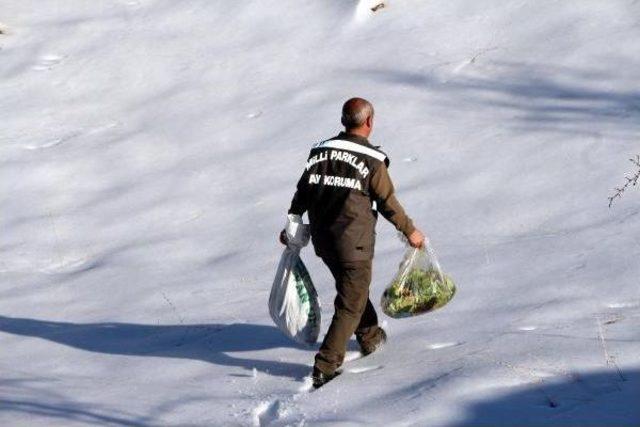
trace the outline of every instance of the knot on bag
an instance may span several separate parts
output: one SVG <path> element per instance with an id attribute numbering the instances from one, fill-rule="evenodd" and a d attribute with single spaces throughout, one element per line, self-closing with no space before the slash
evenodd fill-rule
<path id="1" fill-rule="evenodd" d="M 304 224 L 300 215 L 292 214 L 287 215 L 288 221 L 286 227 L 285 227 L 287 239 L 287 246 L 298 250 L 304 247 L 309 243 L 310 237 L 309 224 Z"/>

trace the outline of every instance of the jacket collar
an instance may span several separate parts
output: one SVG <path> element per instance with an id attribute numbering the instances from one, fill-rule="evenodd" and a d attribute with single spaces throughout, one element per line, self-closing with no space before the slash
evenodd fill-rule
<path id="1" fill-rule="evenodd" d="M 347 133 L 347 132 L 342 131 L 335 137 L 330 139 L 332 139 L 346 140 L 352 142 L 372 148 L 376 148 L 368 141 L 368 139 L 359 135 Z"/>
<path id="2" fill-rule="evenodd" d="M 386 155 L 385 153 L 381 151 L 380 146 L 374 146 L 369 142 L 367 138 L 358 135 L 352 134 L 342 131 L 336 136 L 329 140 L 344 140 L 348 141 L 365 146 L 366 147 L 371 148 L 382 153 Z M 388 168 L 390 162 L 388 157 L 385 158 L 384 162 Z"/>

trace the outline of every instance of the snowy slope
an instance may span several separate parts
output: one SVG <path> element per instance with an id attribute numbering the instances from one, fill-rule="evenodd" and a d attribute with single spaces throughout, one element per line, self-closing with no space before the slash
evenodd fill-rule
<path id="1" fill-rule="evenodd" d="M 630 0 L 570 2 L 551 1 L 391 0 L 373 14 L 367 1 L 120 1 L 0 1 L 0 408 L 0 425 L 628 425 L 640 425 L 640 265 L 640 200 L 633 188 L 609 210 L 607 198 L 631 168 L 627 159 L 640 150 L 640 3 Z M 281 249 L 276 239 L 310 144 L 338 132 L 340 103 L 354 94 L 370 99 L 376 107 L 376 128 L 371 140 L 386 149 L 400 200 L 429 236 L 459 291 L 452 303 L 440 311 L 414 319 L 386 320 L 391 341 L 380 353 L 347 363 L 348 374 L 315 393 L 306 392 L 314 350 L 294 345 L 272 326 L 265 304 Z M 404 252 L 391 226 L 380 221 L 372 294 L 377 301 Z M 329 273 L 308 248 L 302 252 L 323 301 L 324 331 L 331 317 L 332 285 Z"/>

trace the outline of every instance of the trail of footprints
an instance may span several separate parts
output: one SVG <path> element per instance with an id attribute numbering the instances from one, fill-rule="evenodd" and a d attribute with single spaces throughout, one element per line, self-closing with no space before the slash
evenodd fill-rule
<path id="1" fill-rule="evenodd" d="M 272 400 L 260 402 L 252 411 L 253 423 L 255 427 L 262 427 L 270 425 L 291 416 L 292 404 L 301 396 L 312 390 L 312 382 L 310 377 L 306 377 L 303 383 L 294 394 L 286 398 L 276 398 Z M 439 350 L 464 345 L 463 341 L 450 341 L 446 342 L 437 342 L 426 345 L 429 350 Z M 345 372 L 349 374 L 359 374 L 382 369 L 384 365 L 377 365 L 360 366 L 351 368 L 345 368 Z M 357 351 L 349 351 L 345 356 L 345 362 L 352 362 L 362 358 L 361 354 Z M 526 324 L 516 328 L 520 331 L 527 332 L 538 330 L 538 326 L 531 324 Z M 609 308 L 627 308 L 635 305 L 628 303 L 613 303 L 608 305 Z M 538 378 L 554 376 L 553 373 L 536 372 L 535 375 Z M 612 323 L 619 320 L 619 317 L 614 317 Z M 302 422 L 304 422 L 304 418 L 301 414 L 302 418 Z M 568 373 L 562 373 L 568 375 Z"/>
<path id="2" fill-rule="evenodd" d="M 313 390 L 312 381 L 311 376 L 304 377 L 303 383 L 294 393 L 286 397 L 281 396 L 270 400 L 262 400 L 251 412 L 252 420 L 254 427 L 263 427 L 268 426 L 274 423 L 284 422 L 288 425 L 297 424 L 304 421 L 304 414 L 297 413 L 294 402 L 311 391 Z M 344 371 L 349 374 L 359 374 L 382 369 L 385 366 L 373 364 L 373 365 L 345 368 Z M 349 351 L 345 356 L 345 362 L 351 362 L 362 358 L 363 357 L 359 351 Z M 297 422 L 292 422 L 293 418 Z"/>

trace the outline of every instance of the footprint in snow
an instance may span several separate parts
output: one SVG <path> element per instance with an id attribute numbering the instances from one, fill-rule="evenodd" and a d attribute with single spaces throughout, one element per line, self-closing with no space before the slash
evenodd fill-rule
<path id="1" fill-rule="evenodd" d="M 440 343 L 434 343 L 427 346 L 427 348 L 434 350 L 462 345 L 464 343 L 462 342 L 444 342 Z"/>
<path id="2" fill-rule="evenodd" d="M 611 303 L 607 304 L 608 309 L 609 308 L 615 309 L 622 308 L 632 308 L 637 306 L 640 305 L 640 304 L 631 302 L 617 302 L 615 303 Z"/>
<path id="3" fill-rule="evenodd" d="M 454 68 L 452 71 L 453 74 L 458 74 L 462 71 L 468 66 L 472 64 L 473 64 L 474 61 L 472 60 L 465 60 L 461 62 L 456 66 Z"/>
<path id="4" fill-rule="evenodd" d="M 40 57 L 37 63 L 32 68 L 33 70 L 40 71 L 49 70 L 60 63 L 65 57 L 59 55 L 53 54 L 48 54 Z"/>
<path id="5" fill-rule="evenodd" d="M 525 325 L 527 326 L 522 326 L 518 328 L 518 330 L 523 331 L 532 331 L 537 329 L 537 327 L 532 325 Z"/>
<path id="6" fill-rule="evenodd" d="M 56 138 L 39 143 L 29 143 L 21 146 L 22 149 L 34 151 L 33 150 L 45 149 L 57 146 L 64 142 L 66 138 Z"/>
<path id="7" fill-rule="evenodd" d="M 353 361 L 359 359 L 363 357 L 362 355 L 363 354 L 358 351 L 350 351 L 345 354 L 345 356 L 344 361 L 347 362 Z"/>
<path id="8" fill-rule="evenodd" d="M 63 260 L 59 262 L 53 262 L 37 270 L 43 274 L 55 275 L 76 274 L 94 269 L 100 267 L 102 263 L 100 259 L 87 256 L 83 256 L 75 259 Z"/>
<path id="9" fill-rule="evenodd" d="M 134 9 L 137 9 L 141 7 L 141 4 L 139 0 L 121 0 L 120 3 L 126 7 Z"/>
<path id="10" fill-rule="evenodd" d="M 298 389 L 298 393 L 302 393 L 311 391 L 313 387 L 313 381 L 311 377 L 311 376 L 304 377 L 303 382 L 303 383 Z"/>
<path id="11" fill-rule="evenodd" d="M 37 150 L 51 148 L 83 136 L 90 136 L 109 131 L 120 124 L 117 122 L 109 122 L 109 123 L 91 128 L 86 128 L 88 129 L 81 128 L 74 130 L 68 132 L 59 137 L 41 141 L 36 141 L 19 146 L 26 150 Z"/>
<path id="12" fill-rule="evenodd" d="M 269 402 L 265 401 L 260 403 L 253 411 L 253 425 L 257 427 L 261 427 L 266 426 L 275 421 L 280 417 L 280 409 L 281 403 L 279 399 Z"/>
<path id="13" fill-rule="evenodd" d="M 350 368 L 345 371 L 353 374 L 357 374 L 376 370 L 382 369 L 384 367 L 381 365 L 376 365 L 372 366 L 366 366 L 354 368 Z"/>

